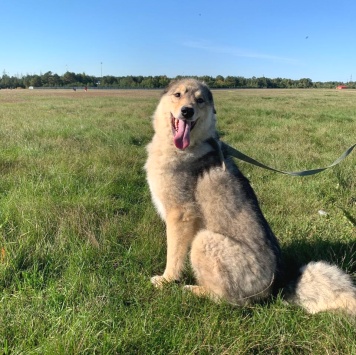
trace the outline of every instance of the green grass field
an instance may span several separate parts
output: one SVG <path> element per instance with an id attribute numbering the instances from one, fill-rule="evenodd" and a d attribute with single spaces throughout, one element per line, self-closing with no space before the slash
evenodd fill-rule
<path id="1" fill-rule="evenodd" d="M 143 168 L 146 155 L 145 148 L 153 133 L 150 120 L 160 95 L 159 91 L 118 91 L 96 92 L 0 90 L 0 353 L 7 354 L 356 354 L 355 320 L 340 314 L 309 315 L 297 307 L 286 305 L 279 299 L 266 305 L 256 305 L 242 309 L 223 304 L 218 305 L 182 292 L 180 285 L 171 285 L 158 292 L 149 283 L 150 277 L 163 271 L 165 263 L 165 228 L 152 206 Z M 285 170 L 300 170 L 328 165 L 356 140 L 356 91 L 314 90 L 226 90 L 213 92 L 219 121 L 218 127 L 223 140 L 264 163 Z M 301 178 L 283 176 L 240 162 L 239 167 L 250 180 L 259 198 L 263 211 L 280 241 L 286 257 L 304 262 L 323 259 L 336 264 L 356 277 L 356 151 L 340 165 L 316 176 Z M 326 210 L 327 216 L 319 215 L 318 210 Z M 192 276 L 187 266 L 186 279 Z"/>

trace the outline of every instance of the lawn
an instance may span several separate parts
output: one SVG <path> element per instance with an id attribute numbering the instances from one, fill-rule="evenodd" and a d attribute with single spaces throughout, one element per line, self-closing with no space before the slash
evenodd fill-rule
<path id="1" fill-rule="evenodd" d="M 240 308 L 210 302 L 182 292 L 181 285 L 170 285 L 159 292 L 149 282 L 150 277 L 163 271 L 165 263 L 165 228 L 152 206 L 143 168 L 146 156 L 145 147 L 153 133 L 150 119 L 160 96 L 160 91 L 131 90 L 75 92 L 68 90 L 0 90 L 0 353 L 9 354 L 356 354 L 355 319 L 336 313 L 309 315 L 297 307 L 284 304 L 280 298 L 271 303 Z M 223 140 L 265 164 L 284 170 L 300 170 L 326 166 L 332 162 L 347 148 L 356 142 L 356 91 L 325 90 L 225 90 L 213 92 L 218 116 L 218 128 Z M 262 209 L 280 241 L 286 259 L 295 259 L 305 262 L 322 259 L 336 264 L 356 278 L 356 152 L 354 152 L 338 166 L 318 175 L 301 178 L 281 175 L 240 162 L 239 167 L 250 180 L 260 200 Z M 189 280 L 191 273 L 188 265 L 185 277 Z"/>

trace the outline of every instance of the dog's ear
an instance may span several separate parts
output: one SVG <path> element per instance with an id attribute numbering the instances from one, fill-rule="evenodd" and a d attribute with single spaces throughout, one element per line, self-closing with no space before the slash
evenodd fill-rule
<path id="1" fill-rule="evenodd" d="M 213 106 L 213 113 L 216 114 L 216 111 L 213 98 L 212 91 L 211 93 L 210 89 L 208 89 L 208 98 L 211 103 Z"/>

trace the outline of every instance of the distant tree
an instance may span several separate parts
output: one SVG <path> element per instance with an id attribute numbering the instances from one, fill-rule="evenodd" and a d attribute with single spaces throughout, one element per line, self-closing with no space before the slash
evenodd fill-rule
<path id="1" fill-rule="evenodd" d="M 134 77 L 133 78 L 133 79 L 139 88 L 140 86 L 141 88 L 141 84 L 144 78 L 143 76 L 136 76 Z"/>
<path id="2" fill-rule="evenodd" d="M 225 86 L 225 80 L 223 76 L 219 75 L 215 78 L 215 81 L 214 86 L 217 88 L 224 88 Z"/>
<path id="3" fill-rule="evenodd" d="M 267 81 L 265 77 L 259 77 L 261 78 L 256 78 L 255 83 L 256 81 L 256 87 L 259 88 L 267 88 Z"/>
<path id="4" fill-rule="evenodd" d="M 24 87 L 23 83 L 22 78 L 16 76 L 12 76 L 10 79 L 10 84 L 12 88 Z"/>
<path id="5" fill-rule="evenodd" d="M 130 76 L 126 76 L 128 77 L 121 77 L 119 81 L 119 87 L 122 88 L 133 88 L 134 86 L 134 81 L 132 77 Z"/>
<path id="6" fill-rule="evenodd" d="M 202 76 L 198 78 L 200 79 L 198 80 L 200 80 L 206 83 L 208 86 L 213 87 L 214 85 L 215 79 L 213 77 L 209 76 Z"/>
<path id="7" fill-rule="evenodd" d="M 144 88 L 149 89 L 154 88 L 154 82 L 152 77 L 146 77 L 142 80 L 141 84 L 143 89 Z"/>
<path id="8" fill-rule="evenodd" d="M 117 85 L 118 81 L 117 83 L 117 78 L 113 76 L 106 76 L 102 77 L 101 81 L 101 85 L 104 86 L 112 86 L 116 84 Z"/>
<path id="9" fill-rule="evenodd" d="M 37 87 L 41 87 L 42 85 L 41 77 L 38 75 L 34 75 L 30 80 L 30 86 Z"/>
<path id="10" fill-rule="evenodd" d="M 160 76 L 158 82 L 159 88 L 163 88 L 167 86 L 169 84 L 170 80 L 167 76 L 163 75 L 165 76 Z"/>
<path id="11" fill-rule="evenodd" d="M 5 88 L 10 88 L 11 86 L 11 79 L 9 75 L 8 76 L 6 72 L 4 69 L 1 79 L 0 83 L 0 87 Z"/>
<path id="12" fill-rule="evenodd" d="M 52 72 L 50 71 L 46 72 L 46 73 L 41 75 L 41 81 L 43 86 L 53 86 L 53 82 L 51 80 L 52 76 Z"/>
<path id="13" fill-rule="evenodd" d="M 47 87 L 74 86 L 96 86 L 100 80 L 100 86 L 123 88 L 146 88 L 150 89 L 157 88 L 162 88 L 168 85 L 171 80 L 184 78 L 186 76 L 177 76 L 174 78 L 170 78 L 165 75 L 157 76 L 124 76 L 118 77 L 109 75 L 100 78 L 82 73 L 67 72 L 60 76 L 49 71 L 41 75 L 9 76 L 4 69 L 2 77 L 0 77 L 0 88 L 10 88 L 36 86 L 37 87 L 43 86 Z M 313 83 L 311 79 L 307 78 L 302 78 L 298 80 L 294 80 L 286 78 L 276 78 L 258 77 L 247 78 L 240 76 L 228 76 L 224 78 L 221 74 L 215 77 L 209 76 L 190 76 L 205 82 L 210 88 L 334 88 L 340 83 L 336 82 L 319 82 Z M 351 88 L 356 88 L 356 82 L 350 81 L 347 85 Z"/>
<path id="14" fill-rule="evenodd" d="M 80 73 L 75 75 L 75 80 L 74 80 L 79 87 L 79 85 L 86 86 L 94 86 L 96 81 L 94 77 L 86 75 L 85 73 Z"/>
<path id="15" fill-rule="evenodd" d="M 231 76 L 227 76 L 224 81 L 224 86 L 227 88 L 235 88 L 236 86 L 237 81 L 236 79 L 238 78 Z"/>
<path id="16" fill-rule="evenodd" d="M 63 76 L 62 78 L 63 82 L 64 85 L 68 85 L 68 86 L 76 84 L 76 74 L 72 72 L 67 71 Z"/>
<path id="17" fill-rule="evenodd" d="M 63 81 L 62 80 L 58 74 L 53 74 L 55 75 L 51 76 L 50 80 L 51 81 L 49 82 L 53 84 L 53 86 L 61 86 L 63 85 Z"/>
<path id="18" fill-rule="evenodd" d="M 247 82 L 246 78 L 239 76 L 240 77 L 236 77 L 236 86 L 239 87 L 245 87 L 247 86 Z"/>
<path id="19" fill-rule="evenodd" d="M 309 88 L 313 87 L 313 84 L 311 79 L 307 78 L 303 78 L 299 80 L 298 87 L 301 88 Z"/>

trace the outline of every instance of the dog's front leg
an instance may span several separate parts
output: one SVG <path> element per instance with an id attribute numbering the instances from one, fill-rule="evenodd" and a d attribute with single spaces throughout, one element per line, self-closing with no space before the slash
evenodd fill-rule
<path id="1" fill-rule="evenodd" d="M 165 283 L 179 280 L 184 266 L 185 259 L 188 253 L 189 248 L 198 229 L 199 221 L 193 208 L 181 207 L 171 210 L 167 215 L 166 222 L 167 244 L 167 259 L 165 271 L 162 276 L 155 276 L 151 278 L 151 282 L 157 287 L 161 287 Z"/>

